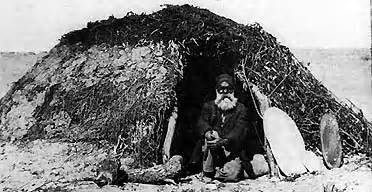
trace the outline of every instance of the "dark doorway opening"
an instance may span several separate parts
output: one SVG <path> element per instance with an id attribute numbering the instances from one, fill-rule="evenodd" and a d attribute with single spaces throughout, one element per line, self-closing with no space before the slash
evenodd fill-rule
<path id="1" fill-rule="evenodd" d="M 214 57 L 200 56 L 191 56 L 186 60 L 187 66 L 184 70 L 184 75 L 182 80 L 179 84 L 177 89 L 178 107 L 178 118 L 176 124 L 176 129 L 171 151 L 173 155 L 177 154 L 182 155 L 186 164 L 190 163 L 190 159 L 197 143 L 200 138 L 197 133 L 196 128 L 196 124 L 200 114 L 203 104 L 208 101 L 215 99 L 215 79 L 217 75 L 224 73 L 231 74 L 233 77 L 235 65 L 239 62 L 238 57 L 230 55 L 219 59 Z M 247 108 L 247 112 L 250 120 L 254 126 L 254 136 L 252 135 L 254 142 L 263 142 L 263 136 L 262 121 L 257 113 L 251 94 L 243 89 L 243 83 L 236 78 L 235 79 L 236 87 L 235 94 L 239 102 L 243 103 Z M 200 167 L 196 169 L 201 169 L 201 162 L 199 162 Z"/>

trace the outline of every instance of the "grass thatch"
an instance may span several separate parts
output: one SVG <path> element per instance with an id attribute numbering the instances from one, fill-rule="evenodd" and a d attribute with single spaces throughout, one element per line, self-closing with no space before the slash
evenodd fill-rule
<path id="1" fill-rule="evenodd" d="M 278 43 L 276 38 L 265 31 L 257 24 L 245 25 L 238 24 L 233 21 L 216 15 L 206 10 L 186 5 L 182 6 L 171 6 L 158 12 L 148 15 L 137 15 L 129 14 L 122 19 L 111 18 L 107 20 L 88 24 L 88 28 L 67 34 L 60 40 L 62 44 L 82 43 L 83 47 L 88 47 L 94 44 L 107 43 L 114 45 L 130 42 L 134 44 L 143 39 L 154 41 L 164 41 L 175 40 L 183 49 L 183 53 L 187 55 L 197 55 L 201 53 L 206 56 L 222 58 L 229 54 L 239 58 L 240 63 L 233 63 L 232 68 L 236 69 L 236 74 L 242 82 L 250 82 L 259 86 L 263 93 L 270 97 L 273 105 L 285 110 L 295 121 L 299 127 L 308 147 L 317 147 L 320 141 L 318 132 L 320 119 L 324 113 L 331 111 L 335 113 L 341 128 L 346 151 L 355 151 L 367 150 L 368 136 L 371 129 L 371 124 L 365 120 L 361 111 L 356 111 L 345 104 L 341 104 L 339 100 L 311 74 L 309 70 L 299 62 L 295 58 L 288 48 Z"/>

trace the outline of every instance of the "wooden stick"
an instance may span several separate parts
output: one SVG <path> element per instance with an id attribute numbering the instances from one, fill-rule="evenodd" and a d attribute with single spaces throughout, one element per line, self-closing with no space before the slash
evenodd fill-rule
<path id="1" fill-rule="evenodd" d="M 168 124 L 167 131 L 163 147 L 163 163 L 167 162 L 171 156 L 171 148 L 173 140 L 175 130 L 176 122 L 178 116 L 177 111 L 177 107 L 174 107 L 173 111 L 168 121 Z"/>
<path id="2" fill-rule="evenodd" d="M 106 159 L 99 163 L 99 169 L 98 176 L 92 179 L 88 177 L 88 180 L 94 181 L 98 186 L 111 185 L 121 185 L 127 182 L 142 183 L 153 184 L 172 183 L 172 180 L 178 179 L 181 173 L 182 169 L 182 157 L 178 155 L 174 155 L 169 161 L 164 164 L 154 166 L 149 168 L 143 169 L 140 168 L 136 169 L 120 170 L 121 165 L 119 159 Z"/>
<path id="3" fill-rule="evenodd" d="M 361 147 L 361 146 L 353 136 L 344 130 L 340 128 L 341 132 L 347 136 L 353 141 L 355 145 L 355 149 L 360 149 Z"/>
<path id="4" fill-rule="evenodd" d="M 272 152 L 266 137 L 265 136 L 264 144 L 264 148 L 266 153 L 267 159 L 269 165 L 270 171 L 270 176 L 273 177 L 278 177 L 279 179 L 279 172 L 278 167 L 275 161 L 275 159 Z M 268 97 L 260 92 L 257 87 L 253 86 L 251 89 L 255 96 L 258 100 L 259 106 L 259 112 L 262 119 L 266 110 L 270 107 L 270 103 Z"/>
<path id="5" fill-rule="evenodd" d="M 275 177 L 279 178 L 279 170 L 274 157 L 271 149 L 268 143 L 267 139 L 265 139 L 265 148 L 267 157 L 268 165 L 269 163 L 270 173 L 270 177 Z"/>
<path id="6" fill-rule="evenodd" d="M 182 169 L 182 157 L 178 155 L 172 157 L 169 161 L 164 164 L 158 165 L 155 166 L 147 169 L 138 169 L 126 170 L 126 175 L 128 179 L 127 181 L 130 182 L 143 183 L 156 184 L 160 184 L 166 182 L 170 179 L 177 179 Z"/>

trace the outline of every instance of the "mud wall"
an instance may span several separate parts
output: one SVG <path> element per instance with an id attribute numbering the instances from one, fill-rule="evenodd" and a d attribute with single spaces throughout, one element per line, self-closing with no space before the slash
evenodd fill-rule
<path id="1" fill-rule="evenodd" d="M 95 46 L 81 53 L 67 46 L 56 47 L 28 73 L 18 81 L 1 101 L 0 113 L 1 117 L 0 126 L 1 138 L 12 141 L 21 140 L 27 141 L 40 138 L 62 140 L 73 142 L 81 141 L 94 142 L 108 142 L 115 143 L 117 138 L 120 133 L 125 140 L 125 145 L 122 151 L 125 156 L 133 156 L 139 166 L 144 166 L 156 163 L 161 159 L 161 145 L 164 138 L 167 116 L 172 108 L 176 99 L 175 87 L 182 74 L 182 65 L 177 45 L 171 42 L 166 46 L 161 43 L 154 44 L 150 43 L 140 44 L 134 47 L 128 45 L 109 47 L 104 45 Z"/>

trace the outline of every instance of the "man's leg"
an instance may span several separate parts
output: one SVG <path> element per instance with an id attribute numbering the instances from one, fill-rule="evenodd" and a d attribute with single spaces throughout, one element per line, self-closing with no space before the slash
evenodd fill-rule
<path id="1" fill-rule="evenodd" d="M 211 150 L 205 150 L 207 151 L 203 151 L 203 174 L 208 177 L 212 178 L 214 176 L 215 172 L 215 170 L 213 162 L 213 157 L 210 151 Z"/>
<path id="2" fill-rule="evenodd" d="M 224 164 L 222 168 L 217 168 L 216 170 L 215 179 L 228 182 L 235 182 L 240 180 L 243 176 L 243 171 L 241 163 L 242 163 L 239 157 L 237 157 L 233 159 Z"/>
<path id="3" fill-rule="evenodd" d="M 216 172 L 216 167 L 221 167 L 226 161 L 226 157 L 222 148 L 213 150 L 207 149 L 206 145 L 204 145 L 203 148 L 203 172 L 205 176 L 213 178 Z"/>
<path id="4" fill-rule="evenodd" d="M 247 178 L 254 179 L 261 176 L 265 175 L 269 173 L 269 167 L 267 162 L 265 158 L 262 154 L 255 154 L 253 157 L 253 159 L 249 161 L 250 160 L 243 160 L 242 165 L 243 163 L 244 169 L 244 177 Z"/>

